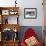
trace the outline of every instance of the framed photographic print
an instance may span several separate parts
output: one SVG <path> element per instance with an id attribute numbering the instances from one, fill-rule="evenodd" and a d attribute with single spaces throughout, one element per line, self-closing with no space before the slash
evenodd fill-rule
<path id="1" fill-rule="evenodd" d="M 13 9 L 14 10 L 10 10 L 9 13 L 11 15 L 16 15 L 18 12 L 17 11 Z"/>
<path id="2" fill-rule="evenodd" d="M 37 17 L 37 8 L 24 8 L 24 18 L 31 19 L 36 19 Z"/>
<path id="3" fill-rule="evenodd" d="M 9 10 L 2 10 L 2 15 L 9 15 Z"/>

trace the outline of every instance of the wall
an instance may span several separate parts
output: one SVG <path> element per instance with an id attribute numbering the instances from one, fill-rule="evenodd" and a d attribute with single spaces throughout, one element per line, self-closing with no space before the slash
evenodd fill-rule
<path id="1" fill-rule="evenodd" d="M 20 3 L 22 7 L 23 8 L 19 8 L 23 10 L 19 11 L 21 12 L 19 20 L 20 20 L 20 24 L 23 26 L 43 26 L 43 12 L 42 8 L 43 8 L 42 4 L 42 0 L 23 0 L 25 1 L 21 0 L 21 1 L 18 0 L 19 3 L 20 1 Z M 37 19 L 24 19 L 24 8 L 37 8 Z M 21 21 L 20 19 L 21 17 Z"/>
<path id="2" fill-rule="evenodd" d="M 20 28 L 19 37 L 20 41 L 21 41 L 23 37 L 25 32 L 26 32 L 28 28 L 32 28 L 37 35 L 38 38 L 41 43 L 43 43 L 43 37 L 42 30 L 42 26 L 21 26 Z"/>
<path id="3" fill-rule="evenodd" d="M 20 11 L 19 14 L 20 12 L 19 16 L 20 14 L 19 20 L 19 24 L 22 26 L 43 26 L 43 11 L 42 0 L 20 0 L 22 1 L 18 0 L 17 1 L 17 2 L 20 7 Z M 37 19 L 24 19 L 24 8 L 37 8 Z M 15 5 L 14 1 L 16 0 L 8 0 L 10 1 L 6 0 L 0 0 L 0 6 L 15 6 Z"/>

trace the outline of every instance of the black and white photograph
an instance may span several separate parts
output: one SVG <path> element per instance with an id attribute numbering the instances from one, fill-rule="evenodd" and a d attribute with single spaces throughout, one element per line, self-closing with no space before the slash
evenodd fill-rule
<path id="1" fill-rule="evenodd" d="M 37 9 L 35 8 L 24 8 L 24 18 L 26 18 L 33 19 L 38 17 L 36 17 L 37 15 Z"/>

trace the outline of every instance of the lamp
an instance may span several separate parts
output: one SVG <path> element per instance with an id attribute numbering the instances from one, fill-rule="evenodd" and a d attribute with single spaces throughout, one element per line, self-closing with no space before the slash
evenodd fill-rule
<path id="1" fill-rule="evenodd" d="M 17 3 L 16 1 L 18 0 L 15 0 L 15 8 Z"/>

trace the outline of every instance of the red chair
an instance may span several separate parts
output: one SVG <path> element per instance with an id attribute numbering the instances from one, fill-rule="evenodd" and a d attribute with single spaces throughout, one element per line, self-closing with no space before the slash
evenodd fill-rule
<path id="1" fill-rule="evenodd" d="M 32 28 L 31 28 L 27 29 L 27 31 L 25 33 L 23 38 L 22 39 L 21 46 L 27 46 L 25 42 L 25 39 L 29 39 L 27 38 L 34 36 L 37 40 L 37 35 L 36 34 Z M 35 46 L 41 46 L 41 44 L 39 42 L 39 40 Z"/>

